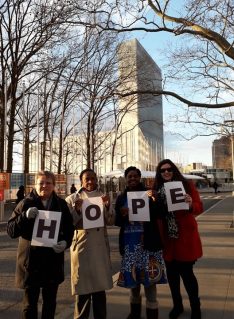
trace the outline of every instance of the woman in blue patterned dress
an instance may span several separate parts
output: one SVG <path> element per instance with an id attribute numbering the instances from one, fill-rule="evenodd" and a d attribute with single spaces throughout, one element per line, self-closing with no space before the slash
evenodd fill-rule
<path id="1" fill-rule="evenodd" d="M 130 302 L 131 310 L 127 319 L 141 319 L 141 294 L 140 296 L 141 283 L 144 287 L 146 302 L 146 311 L 147 319 L 158 319 L 158 308 L 156 284 L 163 283 L 167 283 L 164 261 L 162 257 L 162 244 L 159 227 L 160 216 L 154 207 L 154 199 L 152 190 L 147 191 L 141 182 L 141 171 L 135 167 L 131 166 L 125 170 L 125 175 L 127 187 L 124 192 L 117 197 L 115 208 L 116 214 L 116 219 L 115 224 L 120 227 L 119 242 L 119 247 L 122 258 L 120 274 L 118 280 L 118 285 L 122 287 L 130 288 Z M 149 198 L 150 221 L 146 222 L 129 222 L 128 213 L 127 192 L 131 192 L 142 191 L 146 191 Z"/>

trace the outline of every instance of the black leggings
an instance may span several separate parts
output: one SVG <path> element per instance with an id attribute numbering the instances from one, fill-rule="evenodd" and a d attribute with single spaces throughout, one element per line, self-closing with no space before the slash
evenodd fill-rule
<path id="1" fill-rule="evenodd" d="M 25 289 L 24 293 L 23 302 L 22 319 L 37 319 L 38 317 L 38 301 L 40 293 L 40 287 L 30 287 Z M 57 283 L 52 285 L 49 285 L 42 287 L 42 312 L 41 319 L 54 319 L 55 312 L 56 308 L 56 299 L 58 287 Z"/>
<path id="2" fill-rule="evenodd" d="M 106 307 L 106 295 L 105 291 L 101 291 L 97 292 L 83 295 L 76 295 L 75 309 L 74 312 L 74 319 L 88 319 L 90 311 L 91 301 L 92 299 L 93 307 L 93 315 L 95 319 L 106 319 L 107 314 Z"/>
<path id="3" fill-rule="evenodd" d="M 187 292 L 190 302 L 191 307 L 196 306 L 200 304 L 199 299 L 198 283 L 193 271 L 193 266 L 196 261 L 188 262 L 182 262 L 174 260 L 170 262 L 166 262 L 167 273 L 168 281 L 170 288 L 174 306 L 178 306 L 182 305 L 182 300 L 180 288 L 180 277 L 182 278 L 184 286 Z"/>

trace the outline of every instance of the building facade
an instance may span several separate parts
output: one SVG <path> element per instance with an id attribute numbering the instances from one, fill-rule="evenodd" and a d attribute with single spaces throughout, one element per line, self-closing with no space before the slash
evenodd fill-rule
<path id="1" fill-rule="evenodd" d="M 214 140 L 212 144 L 212 154 L 213 168 L 217 168 L 221 169 L 232 170 L 232 150 L 231 139 L 228 137 L 224 136 L 219 139 Z"/>
<path id="2" fill-rule="evenodd" d="M 136 39 L 133 39 L 122 44 L 119 49 L 119 72 L 122 85 L 121 90 L 123 93 L 135 92 L 149 92 L 149 93 L 131 95 L 120 99 L 120 109 L 128 111 L 123 119 L 121 132 L 129 132 L 127 140 L 130 144 L 130 148 L 127 144 L 123 151 L 126 155 L 121 168 L 126 168 L 129 162 L 143 170 L 155 171 L 157 164 L 163 157 L 164 142 L 163 141 L 163 116 L 162 95 L 158 94 L 151 95 L 150 91 L 162 91 L 162 77 L 160 68 Z"/>

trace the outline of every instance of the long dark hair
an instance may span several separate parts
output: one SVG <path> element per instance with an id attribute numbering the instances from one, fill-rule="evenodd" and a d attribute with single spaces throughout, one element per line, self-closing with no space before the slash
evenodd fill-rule
<path id="1" fill-rule="evenodd" d="M 158 165 L 156 169 L 156 173 L 154 185 L 154 189 L 158 190 L 164 183 L 165 182 L 162 177 L 160 170 L 163 165 L 168 164 L 170 165 L 173 171 L 173 174 L 172 181 L 180 181 L 182 182 L 185 189 L 186 193 L 190 193 L 190 185 L 188 181 L 181 173 L 175 164 L 169 159 L 164 159 L 158 163 Z"/>

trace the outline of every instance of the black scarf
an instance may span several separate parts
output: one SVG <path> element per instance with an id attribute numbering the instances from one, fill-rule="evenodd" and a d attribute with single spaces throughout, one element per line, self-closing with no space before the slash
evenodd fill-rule
<path id="1" fill-rule="evenodd" d="M 165 190 L 164 186 L 161 186 L 158 190 L 157 195 L 158 193 L 158 199 L 161 204 L 162 212 L 166 221 L 167 225 L 167 227 L 168 237 L 172 238 L 176 238 L 175 239 L 179 237 L 178 226 L 176 221 L 174 212 L 172 211 L 168 211 L 167 203 L 166 198 Z"/>

